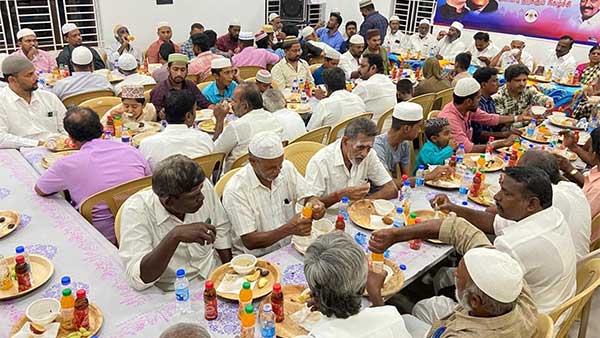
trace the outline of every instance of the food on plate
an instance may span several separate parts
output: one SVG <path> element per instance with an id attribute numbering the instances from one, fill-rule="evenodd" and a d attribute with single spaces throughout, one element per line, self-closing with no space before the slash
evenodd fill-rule
<path id="1" fill-rule="evenodd" d="M 260 275 L 263 277 L 265 277 L 269 275 L 270 271 L 266 269 L 264 269 L 258 268 L 259 272 L 260 270 Z"/>
<path id="2" fill-rule="evenodd" d="M 265 277 L 261 277 L 258 282 L 258 288 L 260 289 L 266 286 L 268 282 L 268 279 Z"/>
<path id="3" fill-rule="evenodd" d="M 29 327 L 31 332 L 34 334 L 39 335 L 41 335 L 45 333 L 46 331 L 46 329 L 42 326 L 38 324 L 32 323 L 30 323 Z"/>
<path id="4" fill-rule="evenodd" d="M 296 302 L 302 304 L 306 303 L 311 297 L 311 292 L 309 288 L 305 288 L 298 297 L 292 297 L 291 300 L 292 302 Z"/>
<path id="5" fill-rule="evenodd" d="M 384 216 L 382 219 L 383 223 L 387 225 L 392 225 L 393 223 L 393 219 L 388 216 Z"/>

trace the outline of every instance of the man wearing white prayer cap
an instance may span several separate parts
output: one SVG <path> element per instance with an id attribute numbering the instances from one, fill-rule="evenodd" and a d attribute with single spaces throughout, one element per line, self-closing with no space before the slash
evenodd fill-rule
<path id="1" fill-rule="evenodd" d="M 355 34 L 350 38 L 349 42 L 350 42 L 348 51 L 341 56 L 340 62 L 340 66 L 344 71 L 346 75 L 347 80 L 353 79 L 357 79 L 359 76 L 358 70 L 361 57 L 364 51 L 365 45 L 365 41 L 363 37 L 359 34 Z"/>
<path id="2" fill-rule="evenodd" d="M 406 49 L 407 39 L 406 35 L 400 30 L 400 18 L 395 15 L 389 18 L 389 28 L 387 33 L 384 39 L 383 46 L 388 52 L 392 52 L 399 53 Z"/>
<path id="3" fill-rule="evenodd" d="M 125 78 L 114 86 L 114 91 L 116 96 L 119 96 L 123 87 L 125 86 L 138 85 L 142 86 L 156 84 L 156 82 L 153 77 L 143 74 L 138 73 L 138 63 L 135 57 L 131 54 L 127 53 L 123 53 L 118 59 L 118 69 L 119 73 L 123 75 Z"/>
<path id="4" fill-rule="evenodd" d="M 233 68 L 231 60 L 227 58 L 216 58 L 211 60 L 211 72 L 216 79 L 203 89 L 202 93 L 210 103 L 215 104 L 219 103 L 225 99 L 230 99 L 233 97 L 233 93 L 239 82 L 243 82 L 238 74 L 237 68 Z"/>
<path id="5" fill-rule="evenodd" d="M 52 89 L 52 92 L 58 96 L 61 100 L 74 95 L 87 92 L 103 90 L 113 90 L 112 86 L 105 75 L 93 73 L 93 54 L 91 50 L 85 46 L 81 46 L 74 48 L 71 54 L 71 64 L 74 70 L 71 76 L 65 78 L 57 81 L 55 85 Z"/>
<path id="6" fill-rule="evenodd" d="M 437 45 L 437 41 L 435 37 L 430 33 L 431 24 L 428 19 L 421 19 L 419 23 L 418 30 L 416 33 L 412 34 L 408 40 L 408 48 L 410 48 L 412 52 L 421 52 L 421 56 L 434 56 L 435 49 Z"/>
<path id="7" fill-rule="evenodd" d="M 16 37 L 19 48 L 12 54 L 27 57 L 34 65 L 37 71 L 41 71 L 45 73 L 51 73 L 55 67 L 57 69 L 57 64 L 55 58 L 49 53 L 38 48 L 38 42 L 36 34 L 31 28 L 23 28 L 17 32 Z"/>
<path id="8" fill-rule="evenodd" d="M 180 53 L 180 46 L 171 40 L 173 34 L 171 26 L 168 22 L 159 22 L 156 26 L 158 39 L 151 44 L 147 49 L 146 54 L 147 60 L 148 58 L 148 63 L 159 63 L 160 61 L 159 49 L 163 43 L 167 43 L 172 44 L 174 48 L 176 53 Z"/>
<path id="9" fill-rule="evenodd" d="M 454 21 L 449 28 L 447 32 L 445 31 L 440 31 L 437 38 L 438 42 L 437 47 L 437 53 L 436 57 L 441 60 L 443 59 L 448 60 L 453 60 L 458 54 L 466 51 L 467 49 L 466 45 L 462 41 L 461 36 L 464 28 L 463 24 L 457 21 Z"/>
<path id="10" fill-rule="evenodd" d="M 259 70 L 256 74 L 256 84 L 258 87 L 261 93 L 263 93 L 267 90 L 272 88 L 272 77 L 271 73 L 267 70 L 262 69 L 264 70 Z"/>
<path id="11" fill-rule="evenodd" d="M 532 55 L 524 49 L 526 46 L 525 36 L 521 35 L 515 35 L 509 45 L 505 45 L 492 60 L 489 67 L 500 67 L 505 69 L 514 64 L 521 64 L 526 65 L 530 72 L 534 72 L 534 59 Z"/>
<path id="12" fill-rule="evenodd" d="M 283 24 L 280 16 L 276 13 L 271 13 L 269 16 L 269 22 L 272 27 L 273 27 L 274 31 L 273 40 L 273 44 L 283 41 L 284 37 L 281 31 L 283 27 Z"/>
<path id="13" fill-rule="evenodd" d="M 138 65 L 144 64 L 142 51 L 133 45 L 135 38 L 134 36 L 130 34 L 128 27 L 117 23 L 113 28 L 113 36 L 114 40 L 105 49 L 107 57 L 107 65 L 110 70 L 115 69 L 118 59 L 122 54 L 127 53 L 133 55 L 137 61 Z"/>
<path id="14" fill-rule="evenodd" d="M 216 44 L 217 48 L 223 52 L 227 52 L 232 54 L 236 54 L 240 52 L 239 34 L 241 30 L 241 26 L 237 19 L 233 19 L 228 27 L 228 33 L 223 35 L 218 38 Z"/>
<path id="15" fill-rule="evenodd" d="M 59 54 L 56 59 L 57 64 L 60 65 L 68 66 L 71 73 L 74 72 L 74 68 L 71 63 L 72 55 L 71 55 L 74 49 L 82 45 L 83 42 L 80 30 L 74 23 L 67 23 L 62 26 L 63 39 L 68 43 Z M 84 47 L 89 49 L 93 57 L 93 70 L 97 70 L 106 68 L 104 62 L 98 52 L 94 48 Z"/>
<path id="16" fill-rule="evenodd" d="M 251 66 L 257 66 L 266 69 L 269 64 L 273 65 L 279 62 L 279 56 L 269 51 L 265 48 L 258 48 L 254 47 L 255 35 L 251 32 L 241 32 L 239 36 L 241 51 L 232 57 L 232 63 L 234 67 Z M 267 37 L 266 33 L 261 33 L 261 38 L 267 41 Z"/>
<path id="17" fill-rule="evenodd" d="M 310 26 L 307 26 L 303 28 L 301 32 L 302 36 L 305 41 L 318 41 L 318 37 L 316 36 L 314 28 Z"/>
<path id="18" fill-rule="evenodd" d="M 325 207 L 319 198 L 315 197 L 310 187 L 292 163 L 284 159 L 284 153 L 280 134 L 272 131 L 268 131 L 255 134 L 248 146 L 249 162 L 236 173 L 226 185 L 223 195 L 223 204 L 229 215 L 232 225 L 233 250 L 234 254 L 245 253 L 261 256 L 285 246 L 291 242 L 291 236 L 309 236 L 311 232 L 312 222 L 322 218 L 325 213 Z M 312 216 L 303 216 L 295 211 L 296 202 L 312 209 Z M 301 241 L 307 237 L 298 237 Z"/>
<path id="19" fill-rule="evenodd" d="M 318 68 L 313 72 L 313 76 L 315 83 L 315 85 L 319 85 L 324 84 L 323 75 L 323 70 L 331 68 L 338 67 L 341 57 L 340 53 L 333 49 L 327 49 L 324 53 L 324 63 Z"/>

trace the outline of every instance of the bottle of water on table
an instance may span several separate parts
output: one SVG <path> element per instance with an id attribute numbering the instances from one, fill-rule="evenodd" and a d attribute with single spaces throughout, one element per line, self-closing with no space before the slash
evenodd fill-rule
<path id="1" fill-rule="evenodd" d="M 272 305 L 268 303 L 264 304 L 262 313 L 260 317 L 261 329 L 261 338 L 275 338 L 275 316 L 272 310 Z"/>
<path id="2" fill-rule="evenodd" d="M 529 137 L 533 137 L 535 133 L 536 129 L 536 119 L 532 119 L 529 124 L 527 128 L 527 134 Z"/>
<path id="3" fill-rule="evenodd" d="M 464 148 L 464 144 L 460 143 L 462 144 L 459 144 L 458 148 L 456 151 L 456 159 L 458 164 L 462 164 L 464 160 L 465 151 Z"/>
<path id="4" fill-rule="evenodd" d="M 419 165 L 417 170 L 416 173 L 416 188 L 417 190 L 421 190 L 424 184 L 425 180 L 425 169 L 424 165 Z"/>
<path id="5" fill-rule="evenodd" d="M 396 207 L 396 213 L 393 220 L 393 225 L 395 228 L 399 228 L 404 226 L 405 224 L 405 220 L 404 211 L 402 207 L 398 207 L 397 209 Z"/>
<path id="6" fill-rule="evenodd" d="M 464 171 L 463 177 L 461 181 L 461 185 L 459 189 L 459 203 L 461 203 L 468 200 L 468 196 L 469 186 L 471 183 L 472 179 L 471 175 L 468 171 Z"/>
<path id="7" fill-rule="evenodd" d="M 338 211 L 340 215 L 343 215 L 344 219 L 344 221 L 348 221 L 349 219 L 348 211 L 349 203 L 349 198 L 345 196 L 344 195 L 341 199 L 339 209 L 339 211 Z"/>
<path id="8" fill-rule="evenodd" d="M 176 279 L 174 284 L 175 288 L 176 302 L 176 312 L 180 314 L 189 313 L 191 312 L 191 306 L 189 290 L 189 282 L 186 277 L 184 269 L 178 269 L 176 272 Z"/>

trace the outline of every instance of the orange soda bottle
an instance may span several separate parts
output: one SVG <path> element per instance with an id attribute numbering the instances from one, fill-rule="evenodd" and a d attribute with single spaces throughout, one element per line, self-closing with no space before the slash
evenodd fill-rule
<path id="1" fill-rule="evenodd" d="M 255 329 L 256 317 L 254 313 L 254 308 L 251 304 L 247 304 L 244 309 L 244 312 L 241 317 L 241 331 L 240 338 L 255 338 Z"/>
<path id="2" fill-rule="evenodd" d="M 241 319 L 244 314 L 244 310 L 247 305 L 251 305 L 251 304 L 253 297 L 251 286 L 250 282 L 245 281 L 239 294 L 239 316 Z"/>
<path id="3" fill-rule="evenodd" d="M 72 293 L 72 289 L 67 288 L 62 291 L 62 296 L 60 301 L 61 305 L 61 315 L 62 319 L 61 323 L 61 327 L 66 330 L 72 330 L 74 327 L 74 313 L 75 299 Z"/>
<path id="4" fill-rule="evenodd" d="M 384 272 L 383 271 L 384 259 L 384 254 L 382 253 L 371 253 L 372 267 L 373 272 L 380 273 Z"/>

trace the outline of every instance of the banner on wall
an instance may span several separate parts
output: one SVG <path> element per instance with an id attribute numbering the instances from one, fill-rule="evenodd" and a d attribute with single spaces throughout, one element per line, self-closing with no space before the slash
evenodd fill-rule
<path id="1" fill-rule="evenodd" d="M 570 35 L 578 42 L 588 44 L 596 44 L 600 39 L 600 0 L 438 0 L 434 20 L 436 24 L 449 25 L 454 21 L 460 21 L 469 29 L 488 31 L 511 34 L 520 34 L 539 38 L 556 39 L 563 35 Z"/>

